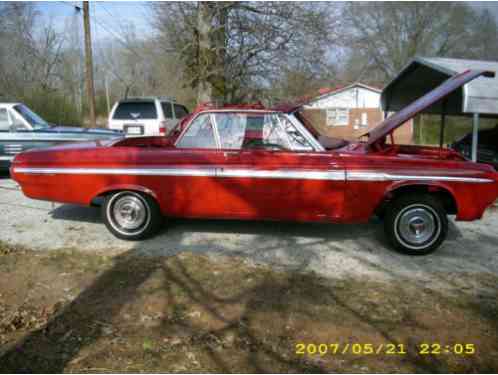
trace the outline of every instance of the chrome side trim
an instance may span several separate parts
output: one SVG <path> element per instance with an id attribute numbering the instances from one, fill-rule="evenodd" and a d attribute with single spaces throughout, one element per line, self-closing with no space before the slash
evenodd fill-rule
<path id="1" fill-rule="evenodd" d="M 155 176 L 184 176 L 217 177 L 291 179 L 323 180 L 340 181 L 396 181 L 400 180 L 417 181 L 442 181 L 476 183 L 493 183 L 495 180 L 484 178 L 429 175 L 415 175 L 395 174 L 384 172 L 358 171 L 332 170 L 319 171 L 287 169 L 273 170 L 233 169 L 221 167 L 203 168 L 160 167 L 152 168 L 45 168 L 36 168 L 14 167 L 14 173 L 37 174 L 45 174 L 49 175 L 60 174 L 77 174 L 86 175 L 90 174 L 103 175 L 132 175 Z"/>
<path id="2" fill-rule="evenodd" d="M 34 168 L 14 167 L 14 173 L 55 175 L 56 174 L 76 174 L 87 175 L 91 174 L 106 175 L 133 175 L 156 176 L 190 176 L 227 177 L 285 179 L 327 180 L 340 181 L 345 181 L 345 170 L 323 171 L 297 170 L 264 170 L 242 169 L 227 169 L 218 167 L 214 168 L 151 168 L 143 169 L 121 168 L 112 169 L 110 168 Z"/>
<path id="3" fill-rule="evenodd" d="M 417 175 L 393 174 L 385 172 L 354 171 L 346 171 L 346 180 L 351 181 L 393 181 L 398 180 L 421 181 L 435 181 L 433 180 L 442 181 L 457 182 L 480 183 L 491 183 L 495 180 L 485 178 L 469 177 L 444 176 L 432 175 Z"/>
<path id="4" fill-rule="evenodd" d="M 282 179 L 294 179 L 317 180 L 345 181 L 345 176 L 346 172 L 344 170 L 324 171 L 296 170 L 256 170 L 234 169 L 227 169 L 221 168 L 217 175 L 220 177 L 242 177 L 259 178 Z"/>
<path id="5" fill-rule="evenodd" d="M 14 167 L 14 173 L 37 174 L 76 174 L 87 175 L 91 174 L 104 175 L 134 175 L 157 176 L 203 176 L 214 177 L 216 174 L 216 168 L 143 168 L 62 168 L 34 168 Z"/>

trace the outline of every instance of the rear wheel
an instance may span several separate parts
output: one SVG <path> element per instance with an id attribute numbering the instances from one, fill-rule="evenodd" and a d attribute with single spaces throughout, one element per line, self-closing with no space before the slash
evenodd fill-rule
<path id="1" fill-rule="evenodd" d="M 428 194 L 412 194 L 399 197 L 388 206 L 384 223 L 386 235 L 397 250 L 404 253 L 412 255 L 423 255 L 428 254 L 436 250 L 446 238 L 448 227 L 448 222 L 446 213 L 442 205 L 438 199 Z"/>
<path id="2" fill-rule="evenodd" d="M 107 196 L 102 207 L 102 215 L 104 223 L 110 232 L 120 239 L 129 240 L 138 240 L 147 238 L 157 233 L 161 227 L 162 221 L 162 216 L 157 202 L 150 196 L 140 193 L 132 191 L 120 191 Z"/>

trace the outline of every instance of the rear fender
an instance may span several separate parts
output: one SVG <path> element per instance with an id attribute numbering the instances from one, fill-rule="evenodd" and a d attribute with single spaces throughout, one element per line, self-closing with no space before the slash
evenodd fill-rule
<path id="1" fill-rule="evenodd" d="M 90 205 L 97 197 L 102 197 L 112 192 L 117 191 L 127 190 L 138 191 L 147 194 L 151 196 L 158 201 L 159 201 L 158 195 L 152 190 L 145 187 L 139 185 L 129 184 L 116 184 L 114 185 L 107 186 L 99 191 L 94 195 L 89 203 Z"/>

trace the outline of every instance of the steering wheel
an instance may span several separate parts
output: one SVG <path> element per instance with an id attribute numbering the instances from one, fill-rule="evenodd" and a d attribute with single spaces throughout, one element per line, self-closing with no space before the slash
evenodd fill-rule
<path id="1" fill-rule="evenodd" d="M 257 148 L 273 150 L 286 150 L 286 148 L 279 144 L 263 142 L 265 141 L 258 139 L 253 139 L 251 140 L 250 140 L 244 144 L 244 148 Z"/>

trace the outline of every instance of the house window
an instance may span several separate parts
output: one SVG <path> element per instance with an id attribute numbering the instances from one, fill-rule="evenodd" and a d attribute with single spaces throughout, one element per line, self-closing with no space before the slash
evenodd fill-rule
<path id="1" fill-rule="evenodd" d="M 335 108 L 331 109 L 327 109 L 326 111 L 327 115 L 327 125 L 330 126 L 347 126 L 349 123 L 349 110 L 346 108 Z"/>

